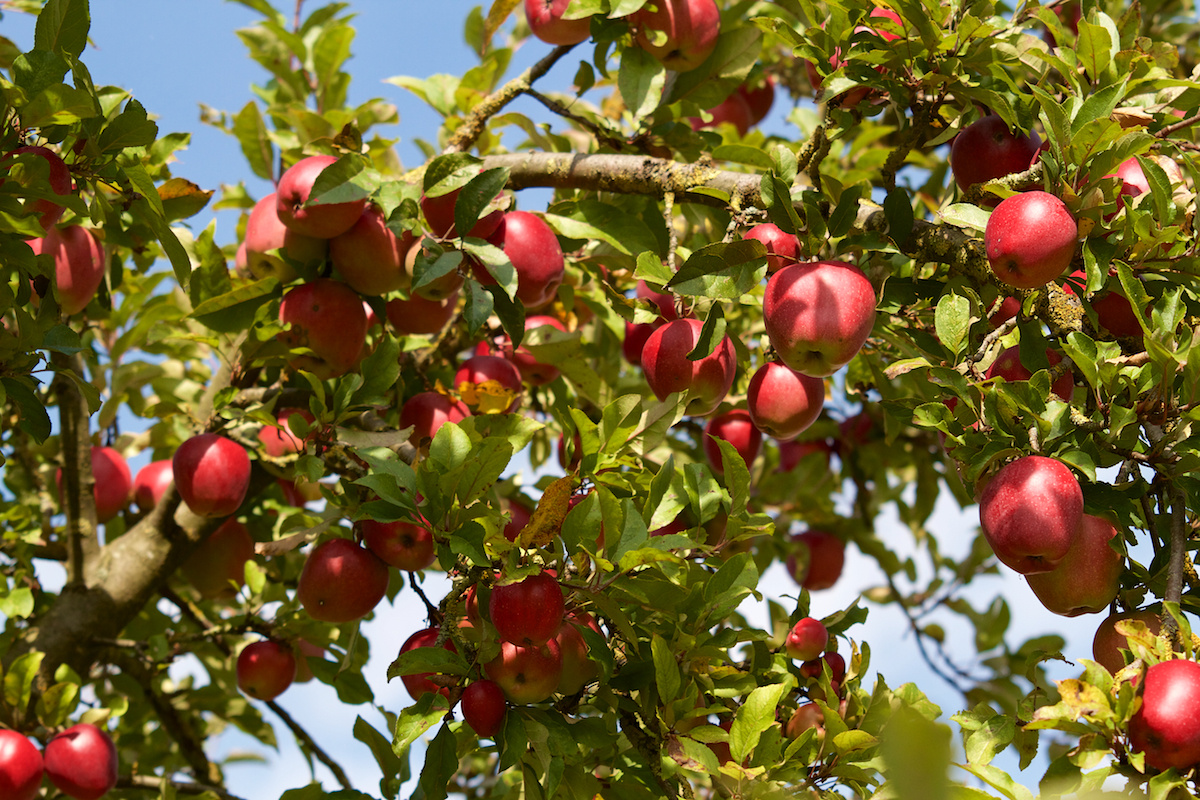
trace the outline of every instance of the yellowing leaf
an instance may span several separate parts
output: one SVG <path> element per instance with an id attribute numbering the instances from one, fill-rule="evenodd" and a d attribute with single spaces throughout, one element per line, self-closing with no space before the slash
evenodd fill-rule
<path id="1" fill-rule="evenodd" d="M 556 480 L 546 488 L 527 524 L 518 536 L 517 542 L 524 548 L 540 547 L 550 543 L 560 532 L 567 513 L 570 497 L 575 487 L 575 477 L 567 475 Z"/>
<path id="2" fill-rule="evenodd" d="M 490 44 L 491 38 L 506 20 L 513 10 L 520 4 L 523 0 L 494 0 L 484 24 L 483 40 L 485 50 Z"/>
<path id="3" fill-rule="evenodd" d="M 520 393 L 507 388 L 495 380 L 489 380 L 477 384 L 464 381 L 458 386 L 458 391 L 463 402 L 472 408 L 478 413 L 487 414 L 495 414 L 506 413 Z"/>

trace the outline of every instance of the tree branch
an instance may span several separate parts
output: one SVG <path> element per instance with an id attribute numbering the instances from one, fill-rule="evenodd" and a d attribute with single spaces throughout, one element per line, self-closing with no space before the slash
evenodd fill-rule
<path id="1" fill-rule="evenodd" d="M 1171 511 L 1170 534 L 1170 553 L 1166 588 L 1164 598 L 1166 602 L 1179 603 L 1181 599 L 1186 556 L 1186 548 L 1188 533 L 1186 522 L 1186 510 L 1184 492 L 1173 482 L 1169 489 Z M 1166 629 L 1172 637 L 1178 639 L 1178 631 L 1174 620 L 1170 615 L 1164 614 L 1164 622 Z M 1181 642 L 1175 641 L 1175 647 L 1181 646 Z"/>
<path id="2" fill-rule="evenodd" d="M 76 382 L 62 373 L 71 372 L 83 381 L 83 359 L 79 353 L 69 356 L 55 351 L 52 355 L 52 363 L 59 372 L 55 384 L 59 404 L 62 452 L 62 486 L 60 491 L 67 520 L 66 529 L 66 552 L 67 590 L 78 590 L 84 588 L 84 574 L 88 561 L 98 550 L 97 522 L 89 429 L 90 412 L 86 401 Z"/>
<path id="3" fill-rule="evenodd" d="M 135 775 L 119 778 L 116 787 L 123 789 L 159 792 L 165 784 L 180 794 L 194 795 L 213 794 L 221 800 L 244 800 L 220 787 L 201 783 L 172 780 L 150 775 Z"/>
<path id="4" fill-rule="evenodd" d="M 267 706 L 285 723 L 299 743 L 311 752 L 330 770 L 343 788 L 347 790 L 354 790 L 347 775 L 338 763 L 330 757 L 294 719 L 291 715 L 276 702 L 273 700 L 265 702 Z"/>

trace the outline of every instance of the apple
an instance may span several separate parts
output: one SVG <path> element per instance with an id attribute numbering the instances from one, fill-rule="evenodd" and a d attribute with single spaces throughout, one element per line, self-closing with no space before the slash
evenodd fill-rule
<path id="1" fill-rule="evenodd" d="M 824 734 L 824 718 L 823 713 L 818 705 L 812 702 L 801 704 L 789 718 L 784 730 L 787 737 L 791 739 L 797 739 L 805 730 L 816 729 L 819 737 Z"/>
<path id="2" fill-rule="evenodd" d="M 1129 301 L 1119 289 L 1113 288 L 1106 291 L 1101 291 L 1092 296 L 1089 301 L 1096 314 L 1099 325 L 1114 336 L 1121 338 L 1131 338 L 1139 340 L 1143 339 L 1143 331 Z M 1086 273 L 1082 270 L 1076 270 L 1070 277 L 1082 284 L 1086 284 Z M 1069 280 L 1063 284 L 1063 290 L 1070 294 L 1076 294 L 1073 283 Z"/>
<path id="3" fill-rule="evenodd" d="M 855 266 L 839 261 L 818 261 L 784 267 L 770 278 L 766 288 L 763 306 L 763 323 L 770 341 L 781 361 L 798 372 L 814 377 L 827 377 L 849 362 L 859 351 L 870 334 L 876 317 L 874 289 L 865 275 Z"/>
<path id="4" fill-rule="evenodd" d="M 1175 659 L 1152 665 L 1146 670 L 1141 708 L 1129 720 L 1128 734 L 1130 749 L 1144 753 L 1146 764 L 1160 770 L 1175 768 L 1184 774 L 1200 761 L 1200 664 L 1187 659 Z"/>
<path id="5" fill-rule="evenodd" d="M 824 651 L 828 643 L 828 632 L 826 628 L 820 621 L 810 617 L 805 617 L 795 623 L 785 639 L 784 648 L 790 658 L 803 662 L 818 658 Z"/>
<path id="6" fill-rule="evenodd" d="M 231 440 L 214 433 L 203 433 L 192 437 L 180 445 L 172 459 L 172 471 L 179 494 L 193 513 L 203 517 L 221 517 L 233 514 L 242 504 L 249 486 L 251 464 L 244 448 Z"/>
<path id="7" fill-rule="evenodd" d="M 1132 157 L 1120 163 L 1115 174 L 1121 182 L 1119 195 L 1134 198 L 1150 191 L 1149 182 L 1145 175 L 1140 163 L 1136 157 Z M 1166 156 L 1150 156 L 1162 168 L 1173 185 L 1184 182 L 1184 177 L 1178 163 Z"/>
<path id="8" fill-rule="evenodd" d="M 543 644 L 557 634 L 564 618 L 564 595 L 556 577 L 546 570 L 529 576 L 518 582 L 496 585 L 492 590 L 489 603 L 489 616 L 501 639 L 525 647 L 532 647 Z"/>
<path id="9" fill-rule="evenodd" d="M 575 45 L 590 38 L 590 18 L 586 17 L 572 20 L 562 19 L 564 13 L 570 4 L 570 0 L 525 0 L 524 4 L 526 18 L 534 36 L 546 43 L 557 45 Z"/>
<path id="10" fill-rule="evenodd" d="M 1033 373 L 1020 361 L 1020 346 L 1014 346 L 1004 350 L 987 370 L 986 375 L 988 379 L 1000 377 L 1007 381 L 1018 381 L 1029 380 Z M 1066 402 L 1070 402 L 1074 389 L 1074 375 L 1070 370 L 1053 382 L 1051 389 L 1054 394 Z M 1062 361 L 1062 356 L 1056 351 L 1046 348 L 1046 357 L 1051 368 Z"/>
<path id="11" fill-rule="evenodd" d="M 413 235 L 405 230 L 399 237 L 389 229 L 381 208 L 370 203 L 350 228 L 329 240 L 329 259 L 347 285 L 360 294 L 372 296 L 379 296 L 407 287 L 411 278 L 405 268 L 405 259 L 414 242 Z"/>
<path id="12" fill-rule="evenodd" d="M 139 471 L 133 481 L 132 492 L 135 501 L 141 511 L 147 512 L 154 508 L 173 481 L 172 464 L 172 459 L 164 459 L 149 463 Z"/>
<path id="13" fill-rule="evenodd" d="M 823 674 L 824 666 L 828 665 L 831 676 L 831 682 L 836 688 L 844 680 L 846 672 L 846 666 L 844 658 L 836 652 L 827 652 L 820 658 L 804 662 L 799 670 L 804 677 L 817 678 Z"/>
<path id="14" fill-rule="evenodd" d="M 448 697 L 450 692 L 449 686 L 440 686 L 429 679 L 434 673 L 415 673 L 401 676 L 401 680 L 409 694 L 414 700 L 418 700 L 424 693 L 435 693 Z M 415 649 L 427 647 L 436 647 L 440 631 L 435 627 L 431 627 L 416 632 L 409 637 L 400 648 L 400 653 L 405 653 Z M 448 636 L 442 643 L 442 647 L 451 652 L 457 652 L 457 648 Z"/>
<path id="15" fill-rule="evenodd" d="M 118 777 L 118 756 L 116 748 L 107 732 L 89 723 L 79 723 L 57 734 L 46 744 L 44 752 L 45 773 L 54 786 L 63 793 L 77 800 L 97 800 L 115 787 Z"/>
<path id="16" fill-rule="evenodd" d="M 463 718 L 480 737 L 487 738 L 493 737 L 501 729 L 506 711 L 506 702 L 503 689 L 493 680 L 482 679 L 474 681 L 465 688 L 460 701 Z"/>
<path id="17" fill-rule="evenodd" d="M 544 701 L 553 695 L 558 685 L 562 670 L 562 657 L 557 641 L 552 638 L 542 644 L 525 647 L 506 641 L 501 641 L 499 654 L 483 666 L 484 674 L 499 685 L 506 699 L 513 704 L 526 705 Z"/>
<path id="18" fill-rule="evenodd" d="M 296 675 L 293 683 L 305 683 L 311 681 L 314 675 L 307 659 L 312 658 L 324 660 L 325 649 L 313 644 L 302 637 L 295 642 L 298 655 L 296 662 Z"/>
<path id="19" fill-rule="evenodd" d="M 508 541 L 516 541 L 517 537 L 530 520 L 532 511 L 522 503 L 511 499 L 508 503 L 508 508 L 511 518 L 506 524 L 503 531 L 504 535 Z"/>
<path id="20" fill-rule="evenodd" d="M 321 239 L 331 239 L 349 230 L 361 217 L 367 204 L 365 199 L 336 203 L 307 205 L 314 184 L 324 170 L 338 161 L 337 157 L 329 155 L 317 155 L 304 158 L 294 164 L 283 173 L 277 186 L 276 210 L 280 221 L 290 229 L 303 235 Z"/>
<path id="21" fill-rule="evenodd" d="M 751 112 L 751 125 L 757 125 L 767 116 L 774 103 L 775 93 L 775 81 L 771 76 L 763 74 L 759 81 L 748 81 L 740 86 L 736 91 L 746 100 Z"/>
<path id="22" fill-rule="evenodd" d="M 48 255 L 54 262 L 54 282 L 60 307 L 64 314 L 72 315 L 84 310 L 95 296 L 104 278 L 107 262 L 103 247 L 99 239 L 92 230 L 81 226 L 71 226 L 63 228 L 51 228 L 43 238 L 30 240 L 28 244 L 36 255 Z"/>
<path id="23" fill-rule="evenodd" d="M 315 421 L 315 417 L 307 410 L 291 408 L 281 410 L 276 416 L 277 426 L 266 425 L 259 429 L 258 438 L 263 446 L 263 452 L 267 455 L 274 458 L 280 458 L 304 452 L 305 447 L 304 442 L 296 437 L 291 431 L 288 420 L 293 414 L 297 414 L 310 424 Z"/>
<path id="24" fill-rule="evenodd" d="M 996 308 L 989 317 L 988 321 L 993 328 L 998 328 L 1005 322 L 1017 316 L 1021 307 L 1021 302 L 1018 297 L 1008 296 L 1003 298 Z"/>
<path id="25" fill-rule="evenodd" d="M 325 261 L 328 249 L 327 240 L 301 234 L 288 228 L 280 219 L 277 212 L 277 193 L 272 193 L 259 200 L 252 209 L 247 222 L 244 241 L 246 270 L 255 278 L 262 279 L 273 277 L 286 284 L 297 279 L 297 272 L 290 262 L 296 262 L 306 269 L 314 270 Z"/>
<path id="26" fill-rule="evenodd" d="M 844 107 L 854 107 L 872 94 L 874 90 L 867 86 L 859 86 L 833 98 L 837 105 Z M 864 25 L 859 25 L 854 28 L 852 35 L 866 32 L 882 38 L 886 42 L 896 41 L 902 37 L 898 34 Z M 897 13 L 888 8 L 876 7 L 870 12 L 869 17 L 890 19 L 903 29 L 905 24 Z M 823 84 L 823 78 L 811 61 L 805 61 L 804 65 L 807 77 L 814 90 L 819 91 Z M 832 72 L 840 68 L 847 62 L 842 56 L 842 48 L 838 46 L 828 61 Z M 881 67 L 875 67 L 876 71 L 882 74 L 886 71 Z M 824 29 L 824 21 L 820 26 Z"/>
<path id="27" fill-rule="evenodd" d="M 472 413 L 465 405 L 440 393 L 431 391 L 418 393 L 407 400 L 401 410 L 399 425 L 400 429 L 414 427 L 409 439 L 413 446 L 424 451 L 442 425 L 448 422 L 460 422 Z"/>
<path id="28" fill-rule="evenodd" d="M 1041 146 L 1041 140 L 1034 131 L 1028 134 L 1012 132 L 1004 121 L 996 115 L 987 115 L 973 122 L 957 134 L 951 146 L 950 163 L 955 182 L 961 191 L 967 190 L 970 186 L 1002 178 L 1010 174 L 1022 172 L 1029 168 Z"/>
<path id="29" fill-rule="evenodd" d="M 308 555 L 298 581 L 296 596 L 311 618 L 319 621 L 341 623 L 359 619 L 372 611 L 386 593 L 389 579 L 388 566 L 370 551 L 347 539 L 333 538 L 322 542 Z"/>
<path id="30" fill-rule="evenodd" d="M 562 660 L 562 669 L 556 692 L 565 696 L 574 695 L 598 677 L 597 665 L 589 658 L 589 649 L 580 631 L 580 626 L 586 626 L 598 633 L 602 632 L 589 613 L 577 610 L 567 615 L 555 637 L 560 649 Z"/>
<path id="31" fill-rule="evenodd" d="M 231 517 L 208 536 L 189 556 L 181 568 L 182 574 L 203 599 L 232 598 L 244 584 L 245 563 L 254 557 L 254 542 L 248 528 Z"/>
<path id="32" fill-rule="evenodd" d="M 420 201 L 420 208 L 425 217 L 430 233 L 440 239 L 457 238 L 459 235 L 455 227 L 455 208 L 461 187 L 433 198 L 422 194 Z M 466 235 L 470 237 L 488 239 L 499 227 L 504 216 L 504 211 L 497 209 L 481 217 Z"/>
<path id="33" fill-rule="evenodd" d="M 749 416 L 756 428 L 766 434 L 781 440 L 793 439 L 809 427 L 820 416 L 825 397 L 825 387 L 823 378 L 807 376 L 795 371 L 781 363 L 772 361 L 759 368 L 751 378 L 747 391 L 747 404 Z"/>
<path id="34" fill-rule="evenodd" d="M 1125 620 L 1139 621 L 1146 625 L 1150 632 L 1157 636 L 1161 630 L 1161 620 L 1158 614 L 1149 610 L 1136 610 L 1109 615 L 1097 628 L 1093 641 L 1093 659 L 1107 669 L 1110 673 L 1115 673 L 1125 666 L 1125 660 L 1121 651 L 1129 649 L 1128 641 L 1125 636 L 1118 632 L 1115 627 L 1118 622 Z"/>
<path id="35" fill-rule="evenodd" d="M 253 698 L 266 702 L 274 699 L 284 692 L 293 682 L 297 671 L 297 663 L 293 649 L 289 645 L 273 640 L 261 640 L 249 644 L 239 652 L 236 664 L 237 685 L 240 691 Z"/>
<path id="36" fill-rule="evenodd" d="M 726 334 L 710 355 L 695 361 L 688 360 L 687 356 L 699 341 L 703 323 L 693 317 L 671 321 L 653 331 L 642 350 L 641 363 L 648 384 L 658 399 L 662 400 L 674 392 L 685 392 L 687 396 L 687 414 L 701 416 L 713 413 L 731 388 L 736 368 L 736 355 L 732 340 Z"/>
<path id="37" fill-rule="evenodd" d="M 382 523 L 371 520 L 363 520 L 358 524 L 364 546 L 387 564 L 400 570 L 412 572 L 423 570 L 433 564 L 436 559 L 435 542 L 431 531 L 426 527 L 403 521 Z"/>
<path id="38" fill-rule="evenodd" d="M 518 283 L 516 298 L 528 308 L 537 308 L 553 300 L 564 277 L 565 263 L 561 247 L 553 231 L 543 219 L 529 212 L 512 211 L 504 214 L 500 225 L 488 238 L 488 242 L 502 249 L 514 267 Z M 473 267 L 473 275 L 483 284 L 496 284 L 495 279 L 481 265 Z"/>
<path id="39" fill-rule="evenodd" d="M 533 386 L 541 386 L 552 381 L 559 376 L 560 370 L 556 367 L 538 362 L 532 354 L 522 345 L 514 353 L 511 344 L 511 339 L 505 334 L 496 339 L 495 344 L 497 352 L 517 367 L 523 381 Z M 527 334 L 542 327 L 548 326 L 565 333 L 567 328 L 556 318 L 546 315 L 532 315 L 525 318 L 524 328 Z M 486 350 L 486 343 L 481 343 Z"/>
<path id="40" fill-rule="evenodd" d="M 830 533 L 818 530 L 809 530 L 790 537 L 794 549 L 787 559 L 787 570 L 801 587 L 810 591 L 817 591 L 830 588 L 836 583 L 842 572 L 845 559 L 845 544 L 838 538 Z"/>
<path id="41" fill-rule="evenodd" d="M 93 477 L 93 497 L 98 522 L 105 523 L 117 516 L 127 507 L 132 495 L 132 476 L 126 460 L 114 448 L 91 446 L 91 465 Z M 56 477 L 60 494 L 62 486 L 62 469 L 58 468 Z"/>
<path id="42" fill-rule="evenodd" d="M 655 330 L 665 324 L 660 321 L 651 323 L 637 323 L 625 322 L 625 333 L 622 343 L 622 353 L 625 359 L 634 366 L 641 366 L 641 355 L 646 343 Z"/>
<path id="43" fill-rule="evenodd" d="M 467 359 L 456 372 L 453 381 L 453 387 L 460 395 L 463 404 L 473 413 L 514 413 L 519 406 L 522 390 L 521 374 L 513 363 L 500 356 L 480 355 Z"/>
<path id="44" fill-rule="evenodd" d="M 582 437 L 577 429 L 572 439 L 570 456 L 568 455 L 566 437 L 560 434 L 556 450 L 557 459 L 564 472 L 572 472 L 580 465 L 582 454 Z"/>
<path id="45" fill-rule="evenodd" d="M 779 464 L 777 468 L 779 472 L 788 472 L 796 468 L 802 460 L 812 453 L 819 453 L 823 455 L 826 467 L 828 467 L 833 448 L 826 439 L 799 441 L 778 441 L 779 457 Z"/>
<path id="46" fill-rule="evenodd" d="M 741 136 L 745 136 L 753 124 L 752 119 L 753 113 L 745 97 L 735 90 L 727 98 L 717 105 L 707 110 L 711 118 L 708 122 L 703 121 L 703 117 L 688 117 L 687 121 L 693 130 L 712 129 L 727 123 L 732 124 Z"/>
<path id="47" fill-rule="evenodd" d="M 1106 520 L 1096 516 L 1084 514 L 1074 543 L 1063 558 L 1053 570 L 1026 576 L 1029 586 L 1045 607 L 1056 614 L 1071 617 L 1087 613 L 1099 613 L 1105 610 L 1117 596 L 1124 563 L 1121 554 L 1110 545 L 1110 540 L 1117 536 L 1117 529 Z"/>
<path id="48" fill-rule="evenodd" d="M 344 283 L 329 278 L 321 278 L 295 286 L 283 297 L 279 312 L 280 321 L 291 326 L 289 330 L 279 335 L 281 340 L 290 347 L 307 347 L 312 353 L 293 356 L 289 361 L 293 368 L 311 372 L 324 381 L 355 369 L 364 354 L 368 325 L 360 296 Z"/>
<path id="49" fill-rule="evenodd" d="M 457 296 L 465 281 L 463 275 L 464 263 L 460 263 L 457 268 L 414 290 L 415 294 L 427 299 L 437 301 L 443 301 L 452 296 Z M 418 257 L 429 254 L 425 248 L 419 245 L 415 245 L 409 249 L 405 259 L 405 268 L 411 282 L 415 275 L 415 268 Z"/>
<path id="50" fill-rule="evenodd" d="M 1061 462 L 1044 456 L 1031 455 L 1022 457 L 1006 465 L 988 482 L 979 501 L 981 526 L 986 539 L 1001 562 L 1018 572 L 1028 575 L 1052 570 L 1061 562 L 1077 539 L 1083 515 L 1083 499 L 1079 484 L 1070 469 Z"/>
<path id="51" fill-rule="evenodd" d="M 14 149 L 0 158 L 0 163 L 5 165 L 7 175 L 14 175 L 13 164 L 4 164 L 14 159 L 34 170 L 46 170 L 45 174 L 50 192 L 59 197 L 64 197 L 74 193 L 75 187 L 69 168 L 58 154 L 48 148 L 40 146 L 22 146 Z M 39 216 L 39 222 L 43 230 L 48 231 L 61 217 L 65 209 L 63 205 L 46 198 L 39 197 L 26 202 L 26 206 Z M 19 158 L 22 156 L 31 156 L 42 159 L 45 163 L 44 167 L 36 163 L 34 158 Z M 31 174 L 28 180 L 21 181 L 22 185 L 27 186 L 34 181 Z"/>
<path id="52" fill-rule="evenodd" d="M 25 736 L 17 731 L 5 728 L 0 730 L 0 796 L 9 800 L 34 800 L 38 795 L 44 772 L 43 759 L 37 747 Z"/>
<path id="53" fill-rule="evenodd" d="M 456 289 L 441 300 L 431 300 L 415 292 L 407 299 L 399 298 L 390 299 L 386 306 L 387 319 L 397 333 L 405 335 L 430 335 L 440 333 L 451 320 L 455 317 L 460 293 Z"/>
<path id="54" fill-rule="evenodd" d="M 762 440 L 762 433 L 754 424 L 749 413 L 742 409 L 735 409 L 709 419 L 705 427 L 703 438 L 703 449 L 711 467 L 718 473 L 724 473 L 723 455 L 720 447 L 714 437 L 724 439 L 733 445 L 748 468 L 752 465 L 761 448 Z"/>
<path id="55" fill-rule="evenodd" d="M 800 247 L 797 237 L 793 234 L 787 233 L 773 223 L 762 223 L 752 227 L 743 235 L 743 239 L 755 239 L 763 243 L 768 253 L 767 259 L 768 273 L 773 274 L 786 266 L 797 263 Z"/>
<path id="56" fill-rule="evenodd" d="M 680 72 L 689 71 L 701 65 L 715 49 L 720 29 L 720 11 L 715 0 L 652 0 L 631 16 L 630 21 L 636 30 L 635 44 L 655 57 L 668 69 Z"/>
<path id="57" fill-rule="evenodd" d="M 1071 263 L 1077 244 L 1077 223 L 1070 211 L 1058 197 L 1042 191 L 1030 191 L 1007 197 L 998 204 L 987 221 L 985 232 L 985 248 L 990 267 L 1000 281 L 1013 287 L 1025 289 L 1037 288 L 1058 277 Z"/>

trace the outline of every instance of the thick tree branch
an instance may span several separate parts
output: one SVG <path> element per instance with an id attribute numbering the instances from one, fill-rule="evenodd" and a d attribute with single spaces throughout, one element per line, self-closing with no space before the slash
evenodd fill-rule
<path id="1" fill-rule="evenodd" d="M 1171 510 L 1169 564 L 1164 598 L 1166 602 L 1179 603 L 1181 599 L 1185 566 L 1188 529 L 1186 522 L 1186 502 L 1183 491 L 1173 482 L 1168 491 Z M 1178 631 L 1173 618 L 1164 613 L 1164 622 L 1171 636 L 1178 639 Z M 1176 642 L 1177 647 L 1182 643 Z"/>
<path id="2" fill-rule="evenodd" d="M 84 574 L 87 562 L 98 550 L 97 526 L 89 428 L 90 413 L 86 400 L 75 381 L 62 373 L 74 373 L 80 381 L 84 378 L 83 359 L 78 353 L 70 356 L 56 352 L 52 356 L 52 362 L 59 371 L 55 384 L 59 407 L 63 464 L 61 495 L 67 520 L 65 531 L 66 551 L 67 590 L 78 590 L 84 586 Z"/>

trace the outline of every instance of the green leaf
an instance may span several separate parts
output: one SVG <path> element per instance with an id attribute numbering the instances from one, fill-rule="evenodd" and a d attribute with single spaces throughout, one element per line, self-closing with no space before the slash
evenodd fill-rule
<path id="1" fill-rule="evenodd" d="M 479 171 L 479 159 L 468 153 L 455 153 L 437 157 L 426 166 L 423 180 L 423 191 L 426 196 L 434 197 L 446 194 L 467 184 Z"/>
<path id="2" fill-rule="evenodd" d="M 740 553 L 725 561 L 713 576 L 706 581 L 704 588 L 705 610 L 709 618 L 722 619 L 740 604 L 745 597 L 756 589 L 759 577 L 759 572 L 753 560 L 748 553 Z"/>
<path id="3" fill-rule="evenodd" d="M 694 252 L 665 286 L 678 294 L 705 297 L 715 300 L 739 300 L 758 285 L 766 273 L 766 250 L 762 243 L 755 239 L 719 242 L 705 246 Z"/>
<path id="4" fill-rule="evenodd" d="M 566 238 L 583 240 L 594 239 L 607 243 L 619 252 L 628 255 L 640 254 L 646 251 L 658 251 L 658 242 L 645 221 L 613 204 L 593 199 L 582 199 L 555 204 L 550 212 L 543 215 L 544 220 L 560 235 Z"/>
<path id="5" fill-rule="evenodd" d="M 949 727 L 927 719 L 911 707 L 906 707 L 893 714 L 881 735 L 881 751 L 889 779 L 897 797 L 931 800 L 946 800 L 949 796 L 949 784 L 947 774 L 951 759 L 951 733 Z"/>
<path id="6" fill-rule="evenodd" d="M 405 758 L 409 748 L 414 742 L 445 717 L 449 710 L 447 699 L 439 693 L 428 692 L 422 695 L 413 706 L 404 709 L 399 715 L 392 743 L 392 751 L 400 758 Z"/>
<path id="7" fill-rule="evenodd" d="M 651 645 L 652 657 L 654 662 L 656 683 L 661 702 L 668 703 L 677 697 L 682 681 L 678 665 L 674 652 L 662 637 L 656 633 L 652 635 Z"/>
<path id="8" fill-rule="evenodd" d="M 398 791 L 400 782 L 397 778 L 407 765 L 392 751 L 392 746 L 385 735 L 376 729 L 359 715 L 354 722 L 353 732 L 355 739 L 367 745 L 385 777 L 385 782 L 393 781 L 391 788 L 393 792 Z"/>
<path id="9" fill-rule="evenodd" d="M 743 144 L 722 144 L 713 151 L 713 158 L 717 160 L 744 164 L 764 170 L 772 169 L 774 163 L 769 155 L 759 148 Z"/>
<path id="10" fill-rule="evenodd" d="M 34 611 L 34 601 L 32 590 L 26 586 L 18 586 L 0 596 L 0 614 L 11 619 L 25 619 Z"/>
<path id="11" fill-rule="evenodd" d="M 14 401 L 20 413 L 19 427 L 39 444 L 45 442 L 52 430 L 51 422 L 45 405 L 25 382 L 28 378 L 1 377 L 0 382 L 8 398 Z"/>
<path id="12" fill-rule="evenodd" d="M 37 703 L 37 717 L 42 724 L 52 728 L 66 723 L 74 712 L 78 704 L 80 688 L 76 683 L 63 683 L 55 684 L 39 696 Z"/>
<path id="13" fill-rule="evenodd" d="M 720 304 L 714 304 L 706 318 L 695 346 L 687 355 L 688 360 L 695 361 L 705 358 L 714 352 L 724 338 L 727 325 Z"/>
<path id="14" fill-rule="evenodd" d="M 145 109 L 138 101 L 130 99 L 122 112 L 104 128 L 99 137 L 99 148 L 101 152 L 117 154 L 129 147 L 145 147 L 151 145 L 157 137 L 158 129 L 157 124 L 150 120 Z M 130 172 L 130 167 L 126 166 L 126 173 Z"/>
<path id="15" fill-rule="evenodd" d="M 648 115 L 658 107 L 661 100 L 666 77 L 666 69 L 654 56 L 638 47 L 628 47 L 622 52 L 618 78 L 618 87 L 625 104 L 636 120 Z"/>
<path id="16" fill-rule="evenodd" d="M 903 246 L 911 234 L 914 224 L 914 215 L 910 199 L 907 190 L 901 187 L 897 187 L 888 192 L 883 204 L 885 217 L 889 225 L 888 234 L 898 245 Z"/>
<path id="17" fill-rule="evenodd" d="M 210 298 L 202 302 L 194 308 L 191 316 L 206 327 L 218 332 L 231 333 L 247 329 L 254 320 L 258 310 L 268 297 L 278 293 L 279 281 L 275 278 L 268 278 L 242 285 L 235 289 L 219 296 Z"/>
<path id="18" fill-rule="evenodd" d="M 938 338 L 956 357 L 961 354 L 971 322 L 971 302 L 966 298 L 951 292 L 942 296 L 937 305 L 935 312 L 935 327 Z"/>
<path id="19" fill-rule="evenodd" d="M 1086 19 L 1080 19 L 1078 25 L 1078 33 L 1075 50 L 1080 62 L 1093 82 L 1100 80 L 1112 60 L 1114 41 L 1105 27 L 1090 22 Z"/>
<path id="20" fill-rule="evenodd" d="M 257 176 L 266 180 L 272 180 L 274 176 L 275 155 L 266 124 L 256 102 L 250 101 L 234 116 L 232 131 L 253 173 Z"/>
<path id="21" fill-rule="evenodd" d="M 750 755 L 758 744 L 763 733 L 775 724 L 776 709 L 785 692 L 790 688 L 790 682 L 772 684 L 755 688 L 737 710 L 729 732 L 729 741 L 731 756 L 735 762 L 740 763 Z"/>
<path id="22" fill-rule="evenodd" d="M 35 28 L 34 48 L 69 55 L 77 59 L 85 49 L 90 25 L 90 13 L 88 0 L 48 0 L 38 16 Z"/>
<path id="23" fill-rule="evenodd" d="M 458 768 L 458 759 L 455 738 L 448 725 L 443 724 L 428 746 L 424 765 L 419 778 L 419 787 L 425 800 L 444 800 L 447 796 L 446 787 Z"/>
<path id="24" fill-rule="evenodd" d="M 23 709 L 27 708 L 32 694 L 32 687 L 45 654 L 36 651 L 23 654 L 11 663 L 4 674 L 3 681 L 4 700 L 10 708 Z"/>
<path id="25" fill-rule="evenodd" d="M 829 219 L 828 232 L 830 237 L 835 238 L 845 236 L 851 229 L 856 220 L 860 201 L 863 194 L 863 185 L 856 184 L 845 189 L 842 193 L 836 206 Z"/>
<path id="26" fill-rule="evenodd" d="M 481 214 L 503 189 L 508 181 L 509 171 L 506 167 L 487 170 L 472 178 L 462 189 L 457 197 L 454 212 L 455 230 L 459 232 L 467 232 L 471 231 Z"/>

